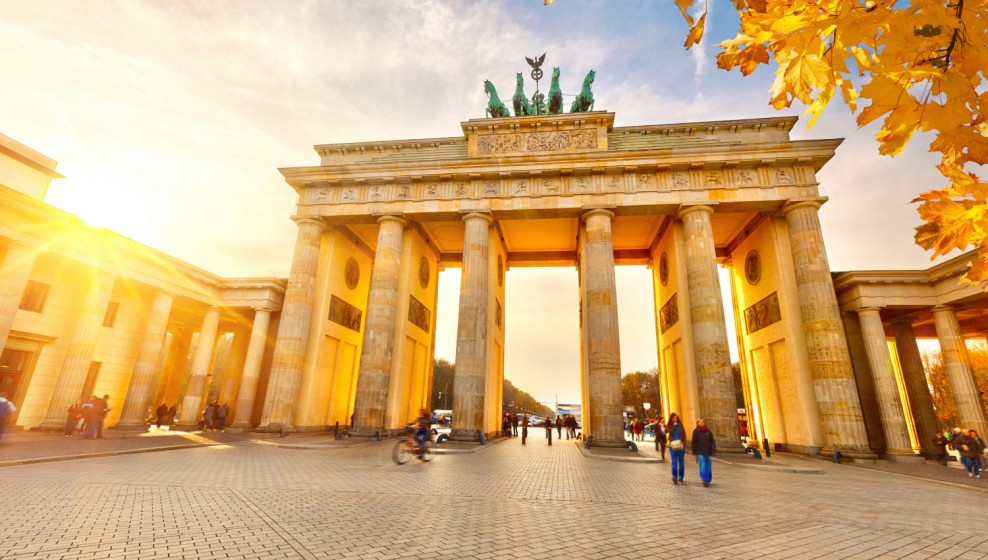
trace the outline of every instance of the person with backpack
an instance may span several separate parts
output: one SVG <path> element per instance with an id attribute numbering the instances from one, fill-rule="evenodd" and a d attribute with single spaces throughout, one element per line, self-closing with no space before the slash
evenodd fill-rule
<path id="1" fill-rule="evenodd" d="M 5 428 L 8 417 L 12 416 L 16 412 L 17 408 L 12 402 L 8 400 L 6 392 L 0 392 L 0 443 L 2 443 L 4 438 Z"/>

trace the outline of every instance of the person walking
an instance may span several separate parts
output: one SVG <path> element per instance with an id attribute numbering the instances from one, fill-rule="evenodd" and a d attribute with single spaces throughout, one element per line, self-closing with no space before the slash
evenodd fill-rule
<path id="1" fill-rule="evenodd" d="M 661 458 L 664 462 L 666 453 L 667 437 L 665 427 L 661 421 L 657 421 L 654 427 L 655 437 L 655 446 L 656 450 L 661 452 Z"/>
<path id="2" fill-rule="evenodd" d="M 512 433 L 512 437 L 518 437 L 518 427 L 519 423 L 517 414 L 512 414 L 511 417 Z"/>
<path id="3" fill-rule="evenodd" d="M 947 466 L 948 460 L 948 454 L 946 448 L 948 441 L 943 432 L 942 431 L 938 431 L 932 441 L 933 445 L 938 448 L 938 462 L 943 466 Z"/>
<path id="4" fill-rule="evenodd" d="M 213 428 L 215 408 L 214 408 L 212 403 L 209 403 L 204 409 L 202 413 L 203 418 L 203 422 L 202 431 L 204 432 L 209 431 Z"/>
<path id="5" fill-rule="evenodd" d="M 155 412 L 156 416 L 156 428 L 160 429 L 169 410 L 167 404 L 164 402 L 162 402 Z"/>
<path id="6" fill-rule="evenodd" d="M 81 401 L 77 400 L 67 409 L 66 424 L 64 433 L 65 437 L 71 437 L 74 433 L 77 426 L 82 418 L 83 407 Z"/>
<path id="7" fill-rule="evenodd" d="M 8 418 L 14 414 L 17 410 L 17 408 L 12 402 L 8 400 L 8 396 L 6 392 L 0 390 L 0 443 L 3 443 L 5 428 Z"/>
<path id="8" fill-rule="evenodd" d="M 563 426 L 563 420 L 561 415 L 557 415 L 555 420 L 555 424 L 557 432 L 557 439 L 561 440 L 562 436 L 561 434 Z"/>
<path id="9" fill-rule="evenodd" d="M 103 428 L 109 411 L 111 410 L 108 404 L 110 396 L 106 394 L 100 399 L 98 399 L 97 408 L 97 419 L 95 433 L 95 439 L 104 439 L 103 434 Z"/>
<path id="10" fill-rule="evenodd" d="M 669 441 L 669 446 L 671 463 L 672 477 L 674 484 L 684 481 L 684 474 L 685 469 L 684 465 L 685 449 L 685 430 L 678 415 L 673 412 L 669 417 L 666 428 L 667 437 Z"/>
<path id="11" fill-rule="evenodd" d="M 643 420 L 639 418 L 634 421 L 633 426 L 633 441 L 643 441 Z"/>
<path id="12" fill-rule="evenodd" d="M 564 421 L 564 426 L 566 427 L 567 435 L 567 440 L 575 437 L 575 427 L 576 425 L 575 416 L 571 414 L 567 414 Z"/>
<path id="13" fill-rule="evenodd" d="M 691 451 L 696 456 L 699 466 L 699 475 L 705 487 L 709 487 L 712 481 L 712 465 L 711 458 L 716 452 L 715 440 L 713 434 L 709 430 L 704 419 L 698 419 L 691 440 Z"/>
<path id="14" fill-rule="evenodd" d="M 223 432 L 224 430 L 226 421 L 229 414 L 229 408 L 228 403 L 225 402 L 217 408 L 216 413 L 218 425 L 218 431 Z M 431 422 L 431 416 L 430 419 Z"/>
<path id="15" fill-rule="evenodd" d="M 966 438 L 960 446 L 960 451 L 963 464 L 967 468 L 969 477 L 980 479 L 981 463 L 981 457 L 985 449 L 985 443 L 978 435 L 977 431 L 972 429 L 965 433 Z"/>

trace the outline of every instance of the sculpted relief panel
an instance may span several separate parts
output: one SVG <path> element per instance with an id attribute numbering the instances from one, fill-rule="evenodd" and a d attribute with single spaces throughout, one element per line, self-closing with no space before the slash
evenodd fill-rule
<path id="1" fill-rule="evenodd" d="M 506 174 L 501 177 L 462 179 L 446 176 L 412 181 L 363 184 L 330 185 L 307 188 L 302 200 L 308 204 L 335 204 L 389 202 L 438 199 L 443 200 L 502 197 L 525 197 L 643 192 L 652 191 L 686 191 L 693 190 L 799 186 L 812 178 L 812 173 L 799 167 L 775 166 L 696 170 L 676 169 L 645 172 L 631 168 L 619 173 L 604 169 L 581 169 L 544 172 L 532 172 L 529 176 L 519 177 Z M 507 134 L 482 136 L 477 140 L 554 135 L 580 134 L 594 132 L 587 130 Z"/>
<path id="2" fill-rule="evenodd" d="M 587 130 L 574 130 L 545 132 L 480 135 L 477 139 L 477 154 L 492 154 L 538 152 L 593 149 L 597 147 L 597 130 Z"/>

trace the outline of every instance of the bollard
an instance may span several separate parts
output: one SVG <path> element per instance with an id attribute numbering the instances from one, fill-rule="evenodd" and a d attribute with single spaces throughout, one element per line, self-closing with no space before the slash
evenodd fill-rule
<path id="1" fill-rule="evenodd" d="M 769 446 L 769 441 L 766 437 L 763 440 L 763 445 L 765 452 L 766 457 L 771 457 L 771 450 Z"/>
<path id="2" fill-rule="evenodd" d="M 841 456 L 839 450 L 835 448 L 834 452 L 833 453 L 833 463 L 838 464 L 840 464 L 840 460 Z"/>
<path id="3" fill-rule="evenodd" d="M 593 436 L 587 436 L 586 438 L 585 449 L 589 449 L 591 448 Z"/>
<path id="4" fill-rule="evenodd" d="M 285 430 L 282 426 L 279 431 L 279 438 L 285 438 L 286 436 Z"/>
<path id="5" fill-rule="evenodd" d="M 380 430 L 379 430 L 375 432 L 375 440 L 379 442 L 382 440 L 382 434 Z"/>
<path id="6" fill-rule="evenodd" d="M 448 434 L 440 434 L 437 439 L 437 444 L 443 444 L 448 438 Z"/>
<path id="7" fill-rule="evenodd" d="M 762 456 L 760 452 L 757 448 L 751 446 L 747 446 L 745 450 L 745 453 L 751 453 L 753 454 L 753 458 L 757 460 L 761 460 Z"/>
<path id="8" fill-rule="evenodd" d="M 334 437 L 335 439 L 339 439 L 339 421 L 335 422 L 334 433 Z"/>
<path id="9" fill-rule="evenodd" d="M 628 447 L 632 450 L 631 451 L 636 453 L 638 452 L 638 448 L 635 442 L 633 441 L 630 441 L 626 442 Z"/>
<path id="10" fill-rule="evenodd" d="M 481 445 L 486 445 L 485 440 L 484 434 L 481 430 L 477 430 L 477 433 L 479 441 Z"/>

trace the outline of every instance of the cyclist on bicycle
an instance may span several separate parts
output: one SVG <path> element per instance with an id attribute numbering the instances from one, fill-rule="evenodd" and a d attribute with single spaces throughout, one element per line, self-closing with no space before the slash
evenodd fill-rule
<path id="1" fill-rule="evenodd" d="M 416 443 L 418 456 L 421 458 L 423 453 L 425 441 L 428 437 L 429 439 L 432 422 L 432 418 L 431 417 L 424 408 L 420 408 L 419 416 L 415 423 L 416 427 L 413 437 Z"/>

